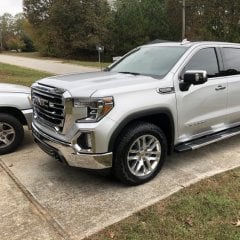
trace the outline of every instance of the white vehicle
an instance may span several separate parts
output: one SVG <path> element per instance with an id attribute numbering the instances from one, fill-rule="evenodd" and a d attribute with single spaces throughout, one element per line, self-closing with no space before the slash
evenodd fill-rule
<path id="1" fill-rule="evenodd" d="M 32 110 L 30 98 L 30 93 L 31 89 L 27 87 L 17 85 L 0 83 L 0 155 L 5 154 L 12 152 L 17 149 L 22 142 L 24 135 L 24 131 L 23 126 L 26 125 L 31 129 L 32 117 Z"/>
<path id="2" fill-rule="evenodd" d="M 34 112 L 33 133 L 36 141 L 44 151 L 71 166 L 100 169 L 110 167 L 115 175 L 125 183 L 134 185 L 143 183 L 153 178 L 160 170 L 167 156 L 174 150 L 179 152 L 196 149 L 211 143 L 233 136 L 240 133 L 240 44 L 212 42 L 183 42 L 181 43 L 168 43 L 154 44 L 138 47 L 107 68 L 105 72 L 69 75 L 46 78 L 35 83 L 32 87 L 32 95 Z"/>

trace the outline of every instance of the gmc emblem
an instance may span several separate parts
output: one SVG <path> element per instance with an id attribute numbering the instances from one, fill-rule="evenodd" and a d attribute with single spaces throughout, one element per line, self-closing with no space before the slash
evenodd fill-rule
<path id="1" fill-rule="evenodd" d="M 41 98 L 40 97 L 36 97 L 36 95 L 33 99 L 34 106 L 35 105 L 37 105 L 43 107 L 48 107 L 49 105 L 49 101 Z"/>

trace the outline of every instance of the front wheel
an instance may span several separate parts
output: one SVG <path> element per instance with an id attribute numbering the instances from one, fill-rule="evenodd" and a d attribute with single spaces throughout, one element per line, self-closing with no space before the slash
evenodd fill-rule
<path id="1" fill-rule="evenodd" d="M 114 163 L 113 168 L 115 176 L 120 180 L 126 184 L 131 185 L 137 185 L 142 184 L 150 180 L 156 176 L 160 170 L 166 158 L 167 154 L 167 141 L 165 135 L 161 129 L 157 126 L 153 124 L 149 123 L 141 122 L 136 122 L 129 126 L 121 135 L 118 139 L 118 145 L 116 148 L 114 156 Z"/>
<path id="2" fill-rule="evenodd" d="M 6 114 L 0 113 L 0 155 L 9 153 L 14 151 L 20 145 L 22 141 L 24 136 L 24 132 L 23 127 L 19 121 L 14 117 L 10 115 Z"/>

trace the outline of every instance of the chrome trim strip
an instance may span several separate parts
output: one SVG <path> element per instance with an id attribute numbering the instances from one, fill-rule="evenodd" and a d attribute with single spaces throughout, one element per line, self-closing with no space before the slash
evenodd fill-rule
<path id="1" fill-rule="evenodd" d="M 240 122 L 238 122 L 236 123 L 226 125 L 223 125 L 225 126 L 219 129 L 213 129 L 203 132 L 196 134 L 192 136 L 183 138 L 184 137 L 178 138 L 177 145 L 184 144 L 186 142 L 188 142 L 196 140 L 201 138 L 205 136 L 208 136 L 213 134 L 217 134 L 223 131 L 227 131 L 226 130 L 234 128 L 240 126 Z"/>
<path id="2" fill-rule="evenodd" d="M 53 130 L 59 129 L 57 131 L 61 133 L 65 133 L 64 129 L 66 113 L 66 107 L 65 105 L 68 100 L 65 98 L 65 94 L 62 92 L 55 91 L 58 90 L 57 88 L 44 86 L 45 87 L 39 86 L 35 86 L 33 87 L 32 88 L 32 99 L 34 115 L 35 120 L 41 122 L 44 126 L 49 127 Z M 46 103 L 43 102 L 45 101 Z"/>
<path id="3" fill-rule="evenodd" d="M 240 131 L 237 132 L 229 134 L 224 134 L 218 138 L 204 143 L 197 145 L 196 143 L 195 145 L 193 144 L 194 145 L 189 144 L 189 146 L 193 149 L 191 150 L 195 150 L 208 145 L 214 143 L 218 142 L 222 140 L 227 139 L 229 138 L 240 134 Z"/>
<path id="4" fill-rule="evenodd" d="M 181 152 L 198 149 L 207 145 L 218 142 L 222 140 L 224 140 L 234 136 L 240 135 L 240 126 L 238 125 L 239 126 L 230 129 L 224 130 L 220 132 L 218 132 L 212 135 L 208 135 L 202 138 L 195 139 L 195 140 L 184 143 L 181 144 L 176 146 L 175 149 L 177 152 Z"/>
<path id="5" fill-rule="evenodd" d="M 61 134 L 66 134 L 73 125 L 75 121 L 73 119 L 73 105 L 72 98 L 67 97 L 69 98 L 64 98 L 64 113 L 65 115 L 63 123 L 63 128 L 61 132 Z"/>
<path id="6" fill-rule="evenodd" d="M 35 94 L 45 96 L 45 97 L 53 99 L 58 98 L 58 99 L 62 97 L 60 95 L 56 95 L 50 92 L 47 92 L 49 94 L 45 94 L 47 93 L 42 91 L 40 91 L 35 87 L 33 88 L 31 89 L 33 89 Z"/>
<path id="7" fill-rule="evenodd" d="M 165 88 L 157 88 L 157 93 L 165 95 L 166 94 L 171 94 L 175 93 L 175 91 L 174 87 L 167 87 Z"/>

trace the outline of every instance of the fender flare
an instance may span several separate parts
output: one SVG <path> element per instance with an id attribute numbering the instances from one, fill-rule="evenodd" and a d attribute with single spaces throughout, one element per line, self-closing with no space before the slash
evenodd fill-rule
<path id="1" fill-rule="evenodd" d="M 131 114 L 126 117 L 118 126 L 114 131 L 111 136 L 109 143 L 108 148 L 110 152 L 113 152 L 115 143 L 119 135 L 123 130 L 130 122 L 135 121 L 142 118 L 156 115 L 163 114 L 167 116 L 170 122 L 171 132 L 171 142 L 169 143 L 169 147 L 170 151 L 170 153 L 173 149 L 175 134 L 175 128 L 173 115 L 169 109 L 165 108 L 153 108 L 155 109 L 150 109 L 137 112 Z"/>

